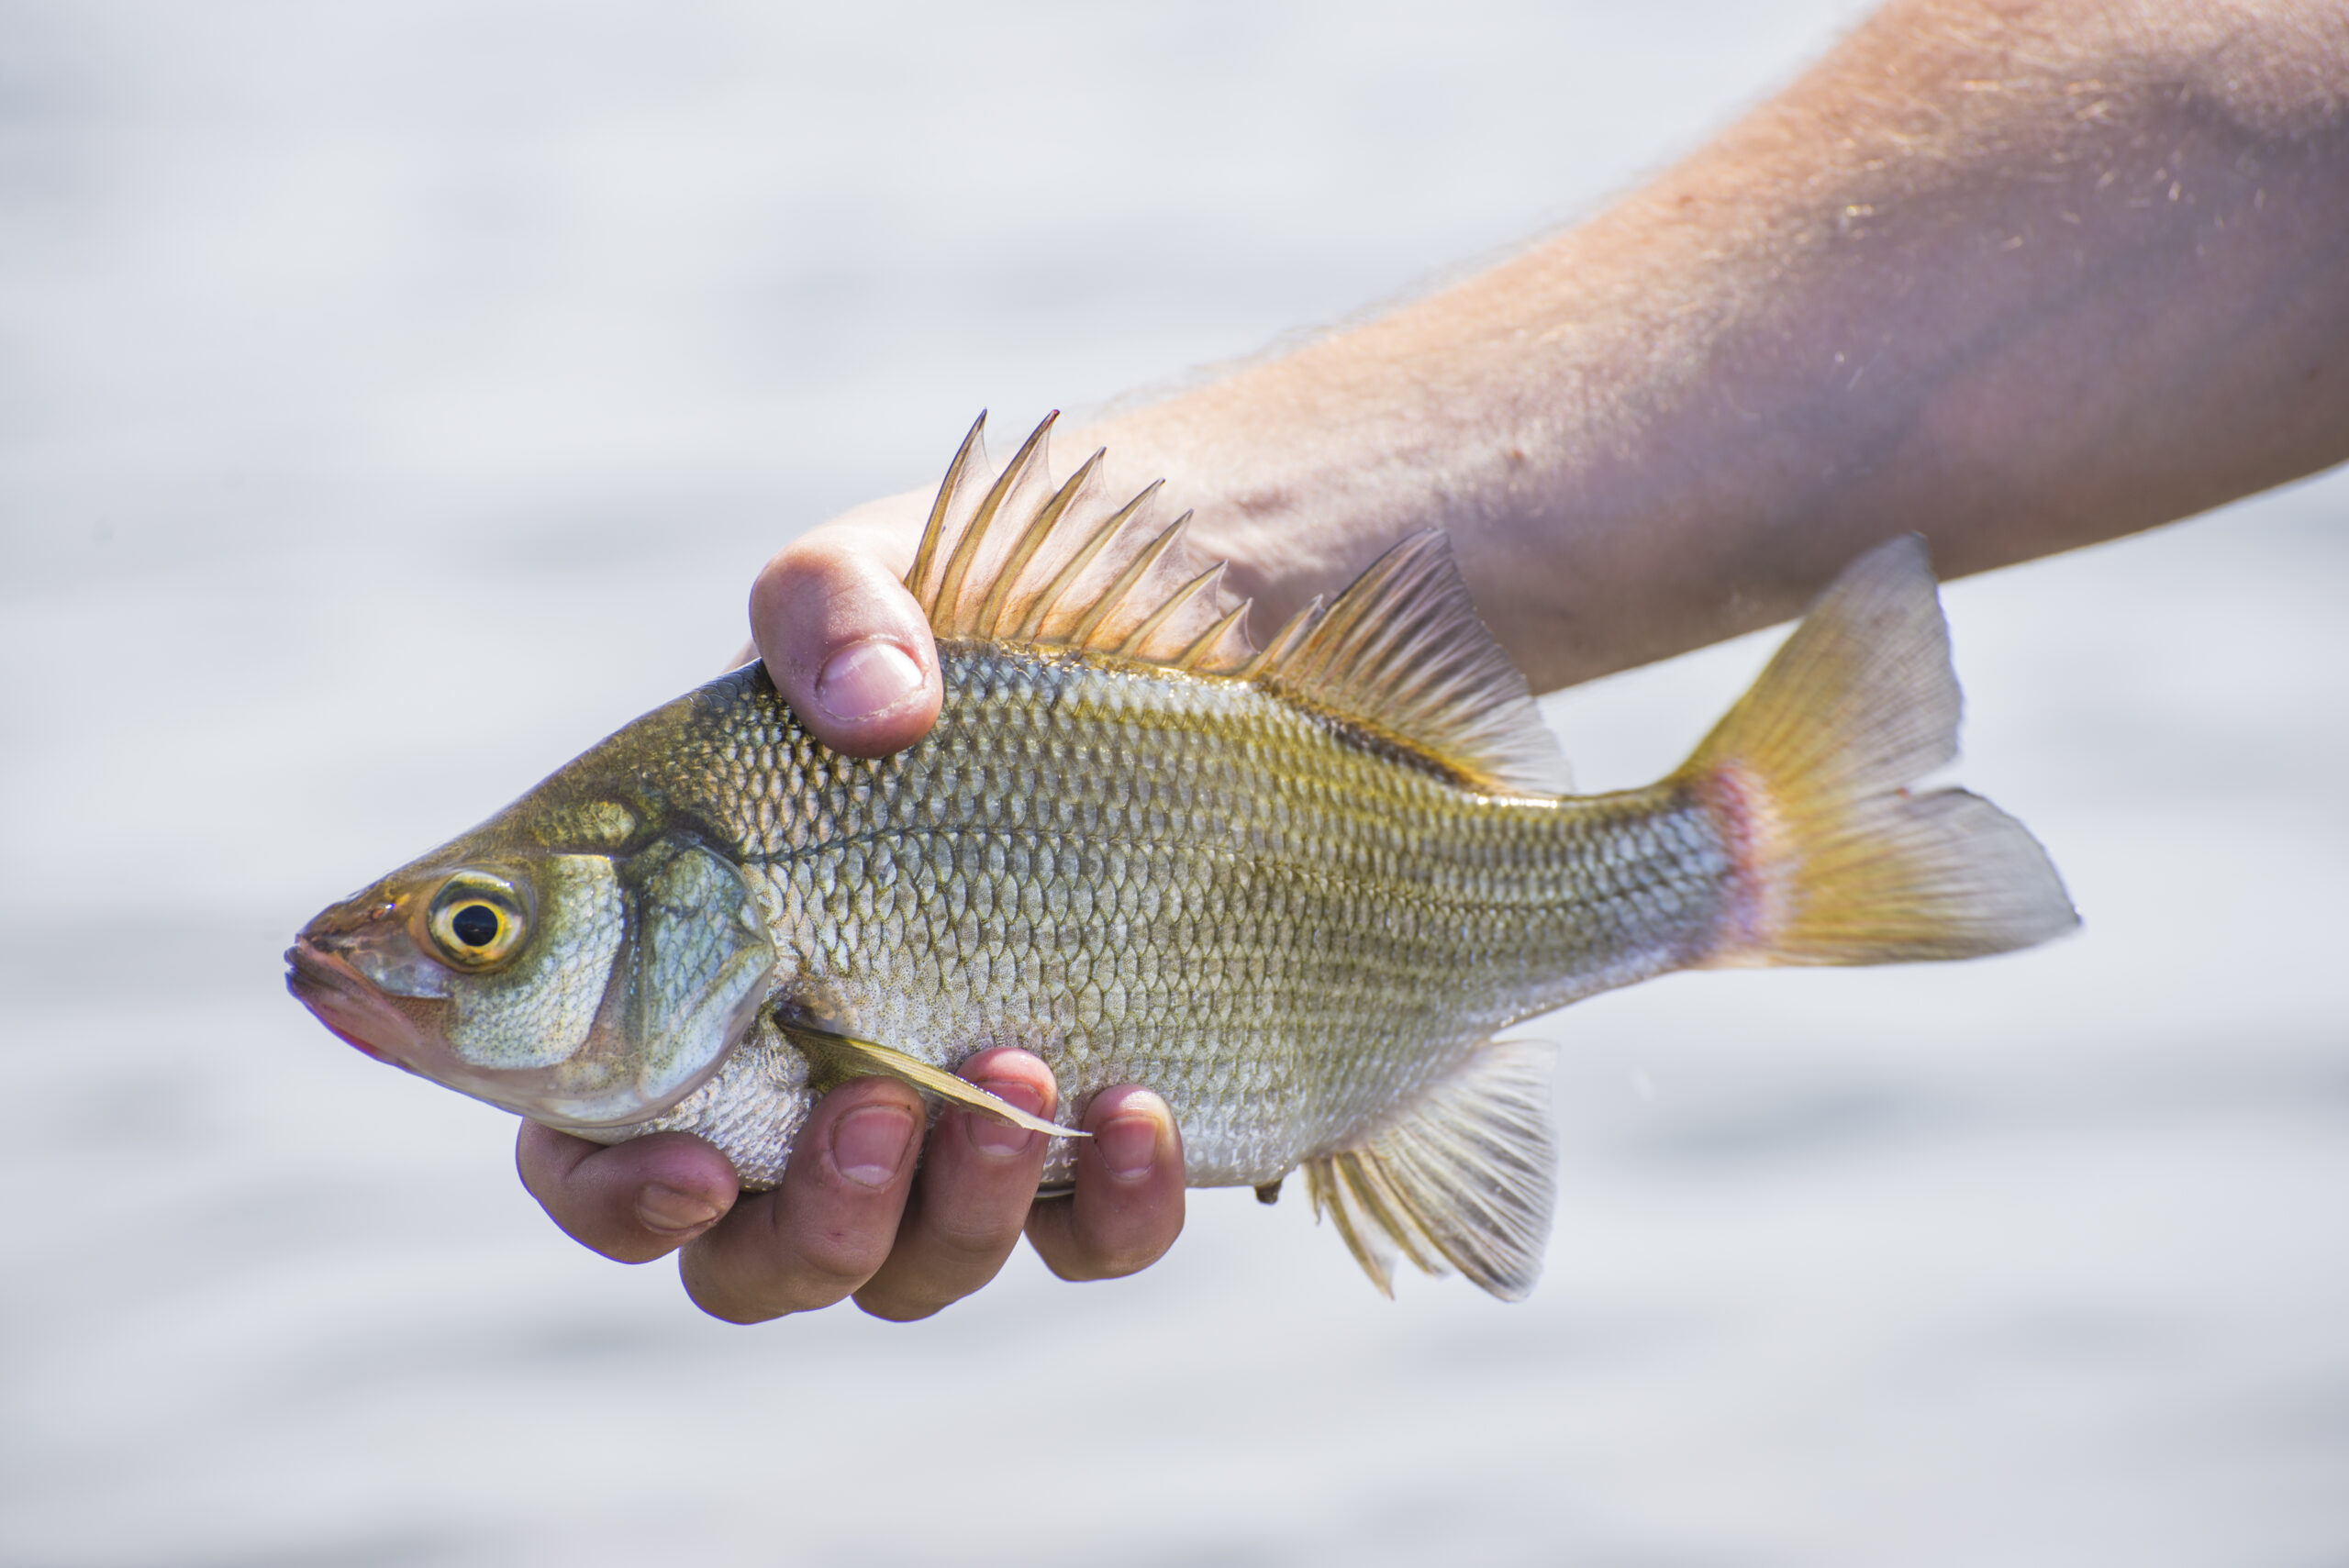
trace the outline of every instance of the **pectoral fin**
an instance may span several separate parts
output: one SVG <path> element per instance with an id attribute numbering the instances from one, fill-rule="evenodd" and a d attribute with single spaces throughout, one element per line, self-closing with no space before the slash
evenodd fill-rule
<path id="1" fill-rule="evenodd" d="M 820 1067 L 828 1068 L 841 1079 L 875 1075 L 896 1078 L 924 1094 L 965 1109 L 987 1115 L 1023 1129 L 1058 1137 L 1083 1137 L 1090 1135 L 1028 1113 L 968 1081 L 890 1047 L 818 1029 L 801 1022 L 777 1020 L 780 1032 Z"/>

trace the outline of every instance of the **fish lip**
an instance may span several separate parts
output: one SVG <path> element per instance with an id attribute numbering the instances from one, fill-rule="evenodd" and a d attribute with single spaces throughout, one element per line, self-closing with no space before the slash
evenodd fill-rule
<path id="1" fill-rule="evenodd" d="M 316 946 L 303 935 L 285 951 L 287 989 L 333 1034 L 372 1059 L 395 1065 L 406 1065 L 399 1056 L 377 1040 L 369 1038 L 365 1026 L 373 1025 L 378 1035 L 387 1031 L 412 1038 L 413 1027 L 395 1010 L 382 1001 L 362 975 L 340 957 Z"/>
<path id="2" fill-rule="evenodd" d="M 287 987 L 298 998 L 308 1000 L 306 992 L 318 991 L 348 995 L 361 979 L 347 962 L 317 948 L 306 937 L 299 937 L 283 956 L 288 966 Z"/>
<path id="3" fill-rule="evenodd" d="M 633 1106 L 626 1115 L 603 1118 L 568 1117 L 546 1103 L 533 1084 L 544 1075 L 540 1070 L 503 1073 L 482 1069 L 456 1058 L 395 999 L 385 996 L 375 984 L 335 950 L 333 933 L 317 941 L 306 930 L 285 952 L 287 989 L 330 1033 L 371 1058 L 552 1126 L 585 1130 L 632 1125 L 652 1113 Z"/>

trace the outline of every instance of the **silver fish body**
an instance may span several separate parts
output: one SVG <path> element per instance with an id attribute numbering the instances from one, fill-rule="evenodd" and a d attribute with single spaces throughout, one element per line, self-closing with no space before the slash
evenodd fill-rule
<path id="1" fill-rule="evenodd" d="M 1016 1045 L 1041 1055 L 1072 1101 L 1115 1083 L 1150 1084 L 1177 1114 L 1192 1184 L 1265 1184 L 1350 1140 L 1453 1071 L 1500 1029 L 1598 991 L 1702 961 L 1714 940 L 1732 867 L 1711 815 L 1680 785 L 1575 800 L 1478 794 L 1377 746 L 1375 739 L 1243 684 L 977 645 L 943 648 L 946 701 L 935 731 L 918 747 L 877 763 L 834 755 L 798 726 L 756 666 L 710 684 L 667 714 L 660 793 L 726 856 L 754 873 L 780 963 L 776 1005 L 949 1068 L 982 1049 Z M 776 1036 L 646 1129 L 692 1130 L 717 1140 L 753 1184 L 774 1182 L 809 1099 L 803 1059 Z"/>
<path id="2" fill-rule="evenodd" d="M 1397 1254 L 1514 1298 L 1538 1276 L 1554 1183 L 1547 1049 L 1497 1039 L 1511 1024 L 1603 989 L 1692 965 L 1886 962 L 2006 951 L 2076 923 L 2053 866 L 2018 823 L 1963 791 L 1909 788 L 1954 756 L 1959 698 L 1921 543 L 1897 539 L 1854 562 L 1683 767 L 1648 789 L 1576 798 L 1518 674 L 1477 622 L 1441 534 L 1398 544 L 1332 605 L 1311 605 L 1261 650 L 1170 528 L 1142 526 L 1150 493 L 1104 517 L 1085 489 L 1095 462 L 1047 495 L 1039 433 L 990 484 L 974 466 L 975 428 L 949 472 L 908 582 L 940 637 L 945 706 L 924 740 L 880 762 L 835 754 L 800 726 L 757 665 L 737 671 L 623 728 L 487 822 L 314 918 L 289 954 L 294 992 L 346 1040 L 465 1092 L 606 1142 L 674 1129 L 708 1138 L 753 1187 L 774 1183 L 819 1090 L 847 1073 L 892 1073 L 936 1097 L 1061 1133 L 952 1075 L 983 1049 L 1020 1046 L 1052 1066 L 1068 1115 L 1101 1087 L 1136 1082 L 1163 1095 L 1179 1120 L 1193 1184 L 1271 1184 L 1295 1170 L 1382 1289 Z"/>

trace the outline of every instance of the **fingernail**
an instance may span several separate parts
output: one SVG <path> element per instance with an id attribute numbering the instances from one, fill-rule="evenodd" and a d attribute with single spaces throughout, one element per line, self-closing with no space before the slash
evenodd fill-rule
<path id="1" fill-rule="evenodd" d="M 852 1111 L 835 1127 L 832 1139 L 833 1160 L 840 1172 L 851 1181 L 868 1187 L 884 1187 L 896 1177 L 914 1132 L 913 1118 L 900 1107 L 873 1105 Z"/>
<path id="2" fill-rule="evenodd" d="M 868 641 L 850 647 L 830 657 L 818 679 L 816 693 L 818 700 L 833 717 L 852 722 L 883 715 L 920 691 L 924 681 L 919 665 L 905 651 L 887 641 Z"/>
<path id="3" fill-rule="evenodd" d="M 635 1200 L 635 1210 L 640 1220 L 647 1229 L 662 1232 L 680 1232 L 701 1229 L 719 1216 L 720 1207 L 703 1196 L 660 1184 L 651 1184 L 640 1190 Z"/>
<path id="4" fill-rule="evenodd" d="M 1157 1118 L 1146 1113 L 1119 1115 L 1096 1131 L 1096 1140 L 1103 1162 L 1113 1178 L 1122 1182 L 1135 1182 L 1148 1175 L 1153 1167 L 1161 1131 Z"/>
<path id="5" fill-rule="evenodd" d="M 1026 1153 L 1039 1135 L 974 1110 L 964 1118 L 969 1137 L 974 1146 L 985 1152 L 1008 1155 Z M 982 1080 L 979 1085 L 1010 1105 L 1031 1115 L 1041 1114 L 1042 1096 L 1032 1084 L 1010 1080 Z"/>

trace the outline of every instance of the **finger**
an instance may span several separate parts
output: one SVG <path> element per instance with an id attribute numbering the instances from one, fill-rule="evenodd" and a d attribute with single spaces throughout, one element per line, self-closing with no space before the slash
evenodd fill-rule
<path id="1" fill-rule="evenodd" d="M 680 1273 L 690 1297 L 713 1316 L 741 1324 L 830 1305 L 855 1292 L 882 1265 L 896 1237 L 910 1187 L 924 1120 L 923 1102 L 912 1089 L 893 1080 L 863 1077 L 842 1086 L 820 1100 L 797 1140 L 782 1182 L 774 1191 L 745 1199 L 685 1251 Z"/>
<path id="2" fill-rule="evenodd" d="M 1071 1199 L 1037 1204 L 1027 1227 L 1030 1239 L 1047 1266 L 1064 1280 L 1093 1280 L 1126 1275 L 1152 1264 L 1173 1244 L 1184 1222 L 1185 1174 L 1180 1134 L 1168 1106 L 1149 1090 L 1121 1085 L 1096 1095 L 1082 1124 L 1094 1136 L 1076 1144 L 1074 1192 Z"/>
<path id="3" fill-rule="evenodd" d="M 729 1162 L 709 1144 L 684 1133 L 657 1134 L 607 1147 L 524 1120 L 517 1140 L 517 1168 L 524 1184 L 560 1228 L 592 1251 L 623 1262 L 641 1262 L 667 1254 L 714 1225 L 735 1202 L 739 1184 Z"/>
<path id="4" fill-rule="evenodd" d="M 1049 1140 L 978 1113 L 950 1109 L 929 1135 L 913 1196 L 888 1259 L 855 1296 L 863 1309 L 887 1319 L 907 1320 L 926 1317 L 983 1286 L 995 1276 L 1020 1238 L 1042 1169 Z M 974 1055 L 962 1069 L 963 1075 L 1025 1111 L 1050 1118 L 1057 1097 L 1051 1071 L 1038 1057 L 1022 1051 L 999 1049 Z"/>
<path id="5" fill-rule="evenodd" d="M 858 756 L 880 756 L 902 749 L 927 733 L 939 710 L 942 690 L 933 639 L 926 617 L 896 573 L 875 551 L 877 536 L 867 529 L 818 528 L 778 552 L 763 569 L 752 587 L 750 606 L 753 639 L 775 685 L 796 715 L 828 746 Z"/>

